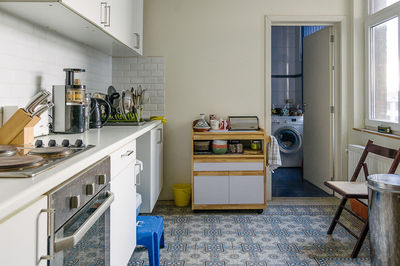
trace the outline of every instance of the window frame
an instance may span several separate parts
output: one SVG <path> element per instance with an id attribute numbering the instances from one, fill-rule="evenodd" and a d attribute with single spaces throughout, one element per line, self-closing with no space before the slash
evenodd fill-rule
<path id="1" fill-rule="evenodd" d="M 374 120 L 370 119 L 371 111 L 371 89 L 374 83 L 372 81 L 373 76 L 371 75 L 372 71 L 371 58 L 371 52 L 373 49 L 372 38 L 371 31 L 372 33 L 372 28 L 389 20 L 398 17 L 398 41 L 399 45 L 398 49 L 399 63 L 400 61 L 400 2 L 397 2 L 385 8 L 380 10 L 376 13 L 370 14 L 370 1 L 368 1 L 368 6 L 367 15 L 365 21 L 365 42 L 366 74 L 366 81 L 365 122 L 365 126 L 372 128 L 376 130 L 378 126 L 390 126 L 393 131 L 400 132 L 400 86 L 399 88 L 398 105 L 399 119 L 399 123 L 387 122 L 389 121 Z M 399 77 L 400 75 L 400 66 L 399 68 Z"/>

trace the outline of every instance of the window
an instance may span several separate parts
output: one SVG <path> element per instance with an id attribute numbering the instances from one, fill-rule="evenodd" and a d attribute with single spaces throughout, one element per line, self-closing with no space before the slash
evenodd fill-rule
<path id="1" fill-rule="evenodd" d="M 400 0 L 369 0 L 369 14 L 366 20 L 366 31 L 367 61 L 368 65 L 367 72 L 367 85 L 368 89 L 367 98 L 367 106 L 366 125 L 376 128 L 379 125 L 386 125 L 391 126 L 393 130 L 400 131 L 400 91 L 399 78 L 400 72 L 399 63 L 400 59 L 399 55 L 400 5 Z"/>

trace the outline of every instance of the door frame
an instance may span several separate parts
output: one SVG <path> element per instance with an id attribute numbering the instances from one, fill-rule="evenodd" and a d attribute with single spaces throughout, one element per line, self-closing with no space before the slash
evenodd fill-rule
<path id="1" fill-rule="evenodd" d="M 333 148 L 334 152 L 333 163 L 333 180 L 347 180 L 347 161 L 345 153 L 347 142 L 347 125 L 345 116 L 347 112 L 347 108 L 348 78 L 347 74 L 348 68 L 347 41 L 347 18 L 344 16 L 270 16 L 266 15 L 265 18 L 265 107 L 265 127 L 267 134 L 271 134 L 271 59 L 271 26 L 296 26 L 319 25 L 333 26 L 335 38 L 334 43 L 334 78 L 333 82 L 334 86 L 332 94 L 333 96 L 334 113 L 333 124 L 334 129 L 333 136 Z M 272 174 L 267 170 L 267 200 L 272 200 Z"/>

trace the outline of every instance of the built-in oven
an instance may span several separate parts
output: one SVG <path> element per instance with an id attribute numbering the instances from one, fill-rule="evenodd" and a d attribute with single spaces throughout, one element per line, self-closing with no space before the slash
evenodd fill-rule
<path id="1" fill-rule="evenodd" d="M 115 198 L 109 188 L 110 176 L 110 159 L 107 157 L 86 169 L 49 193 L 49 207 L 54 210 L 54 214 L 49 217 L 49 256 L 48 265 L 110 265 L 110 206 Z"/>

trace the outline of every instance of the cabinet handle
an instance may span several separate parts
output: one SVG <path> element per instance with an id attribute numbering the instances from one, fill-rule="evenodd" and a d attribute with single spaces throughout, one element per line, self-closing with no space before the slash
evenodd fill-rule
<path id="1" fill-rule="evenodd" d="M 100 5 L 100 22 L 101 24 L 105 24 L 107 23 L 106 19 L 107 21 L 107 15 L 106 17 L 107 9 L 107 3 L 105 2 L 101 2 Z"/>
<path id="2" fill-rule="evenodd" d="M 136 162 L 135 165 L 135 185 L 138 185 L 139 186 L 141 182 L 141 165 L 142 167 L 141 163 Z M 139 166 L 139 171 L 138 175 L 136 175 L 136 166 Z M 137 179 L 136 177 L 138 176 L 139 178 Z"/>
<path id="3" fill-rule="evenodd" d="M 49 244 L 49 255 L 42 256 L 41 255 L 40 260 L 52 260 L 54 257 L 54 250 L 55 234 L 54 230 L 55 224 L 55 209 L 43 209 L 42 208 L 41 213 L 45 213 L 44 212 L 48 214 L 48 219 L 49 227 L 48 225 Z"/>
<path id="4" fill-rule="evenodd" d="M 159 135 L 160 139 L 158 143 L 157 141 L 157 144 L 162 144 L 163 142 L 163 130 L 164 129 L 160 128 L 157 130 L 159 131 Z"/>
<path id="5" fill-rule="evenodd" d="M 128 150 L 126 153 L 121 155 L 121 159 L 123 157 L 128 157 L 135 152 L 131 150 Z"/>
<path id="6" fill-rule="evenodd" d="M 111 11 L 111 7 L 112 6 L 108 5 L 106 7 L 108 17 L 107 22 L 108 23 L 103 26 L 108 27 L 110 27 L 111 23 L 111 14 L 110 16 Z"/>
<path id="7" fill-rule="evenodd" d="M 136 37 L 136 45 L 133 47 L 136 49 L 140 49 L 140 34 L 138 33 L 134 33 Z"/>

